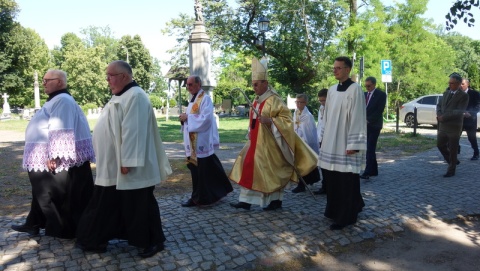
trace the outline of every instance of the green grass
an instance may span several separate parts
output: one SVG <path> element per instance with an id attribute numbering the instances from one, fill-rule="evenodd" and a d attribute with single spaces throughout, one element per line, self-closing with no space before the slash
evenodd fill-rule
<path id="1" fill-rule="evenodd" d="M 247 133 L 248 127 L 248 118 L 219 118 L 219 131 L 220 141 L 226 143 L 245 143 L 246 139 L 245 137 Z M 178 117 L 170 117 L 167 122 L 163 117 L 157 119 L 157 123 L 159 127 L 160 134 L 163 142 L 175 142 L 179 143 L 183 142 L 183 137 L 180 131 L 181 126 Z"/>
<path id="2" fill-rule="evenodd" d="M 415 136 L 411 133 L 398 134 L 390 132 L 388 133 L 382 133 L 378 140 L 377 145 L 377 151 L 382 152 L 380 151 L 396 150 L 401 152 L 401 154 L 411 154 L 428 150 L 436 146 L 436 139 L 418 134 Z"/>
<path id="3" fill-rule="evenodd" d="M 221 142 L 230 143 L 246 143 L 246 136 L 248 128 L 248 118 L 219 118 L 219 133 Z M 157 123 L 163 142 L 175 142 L 180 143 L 184 141 L 180 130 L 180 123 L 178 117 L 170 117 L 168 121 L 166 121 L 165 117 L 157 118 Z M 24 133 L 29 122 L 30 121 L 19 119 L 14 119 L 0 122 L 0 130 L 9 130 Z M 97 122 L 97 119 L 88 119 L 89 125 L 92 132 Z"/>
<path id="4" fill-rule="evenodd" d="M 0 123 L 0 129 L 2 130 L 6 130 L 18 132 L 25 132 L 27 126 L 29 122 L 28 120 L 20 119 L 10 119 L 12 120 L 8 120 L 2 121 Z M 91 131 L 95 125 L 97 121 L 96 119 L 89 119 L 88 121 Z"/>
<path id="5" fill-rule="evenodd" d="M 0 121 L 0 129 L 3 130 L 7 130 L 19 132 L 24 132 L 29 122 L 30 121 L 19 119 L 12 119 L 10 120 L 6 120 Z M 12 113 L 12 117 L 18 117 L 13 114 Z"/>
<path id="6" fill-rule="evenodd" d="M 435 146 L 437 140 L 417 134 L 415 137 L 412 133 L 403 134 L 399 134 L 388 132 L 382 134 L 378 140 L 377 151 L 387 151 L 393 149 L 400 151 L 405 154 L 409 154 L 430 149 Z M 224 143 L 246 143 L 245 137 L 248 129 L 248 118 L 235 118 L 219 118 L 219 129 L 220 141 Z M 178 117 L 170 117 L 167 122 L 164 116 L 157 119 L 160 134 L 163 142 L 175 142 L 180 143 L 184 141 L 180 130 L 180 123 Z M 4 121 L 0 122 L 0 129 L 5 130 L 11 130 L 20 132 L 24 132 L 29 121 L 17 119 L 15 120 Z M 96 119 L 88 119 L 88 121 L 92 131 L 97 121 Z"/>

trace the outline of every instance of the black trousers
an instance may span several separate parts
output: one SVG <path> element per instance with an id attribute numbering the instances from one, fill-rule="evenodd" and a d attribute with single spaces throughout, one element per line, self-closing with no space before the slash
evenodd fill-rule
<path id="1" fill-rule="evenodd" d="M 109 240 L 117 238 L 127 240 L 129 244 L 141 248 L 146 248 L 152 245 L 163 243 L 166 239 L 163 232 L 159 208 L 153 193 L 155 186 L 130 190 L 117 190 L 115 186 L 106 187 L 95 185 L 92 198 L 82 217 L 77 230 L 77 242 L 86 248 L 93 248 L 106 247 Z"/>
<path id="2" fill-rule="evenodd" d="M 38 172 L 33 171 L 28 173 L 32 188 L 32 195 L 31 208 L 26 220 L 26 225 L 31 226 L 38 226 L 45 229 L 45 235 L 62 238 L 70 239 L 75 237 L 75 232 L 81 216 L 91 197 L 93 189 L 93 179 L 90 162 L 86 162 L 78 167 L 73 167 L 68 170 L 56 173 L 46 171 Z"/>
<path id="3" fill-rule="evenodd" d="M 380 134 L 382 127 L 375 127 L 367 126 L 367 140 L 366 163 L 366 167 L 364 173 L 364 174 L 369 175 L 378 175 L 378 165 L 376 157 L 376 149 L 378 138 Z"/>
<path id="4" fill-rule="evenodd" d="M 326 182 L 327 201 L 324 214 L 328 218 L 332 219 L 336 224 L 345 226 L 356 223 L 357 219 L 358 213 L 362 211 L 365 204 L 360 189 L 360 181 L 359 174 L 348 172 L 344 172 L 332 171 L 324 169 L 322 173 Z"/>
<path id="5" fill-rule="evenodd" d="M 198 205 L 207 205 L 215 203 L 224 197 L 229 193 L 233 191 L 233 188 L 230 181 L 227 176 L 221 163 L 217 156 L 214 154 L 204 158 L 197 158 L 197 165 L 188 162 L 187 167 L 191 170 L 192 184 L 192 189 L 191 200 Z"/>

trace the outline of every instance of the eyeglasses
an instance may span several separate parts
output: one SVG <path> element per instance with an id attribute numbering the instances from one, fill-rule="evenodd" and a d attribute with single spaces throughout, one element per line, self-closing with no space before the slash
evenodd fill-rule
<path id="1" fill-rule="evenodd" d="M 342 70 L 340 69 L 346 68 L 348 67 L 333 67 L 332 69 L 335 71 Z"/>
<path id="2" fill-rule="evenodd" d="M 43 84 L 46 84 L 50 81 L 54 80 L 58 80 L 60 78 L 52 78 L 50 79 L 44 79 L 42 80 Z"/>
<path id="3" fill-rule="evenodd" d="M 373 85 L 365 84 L 365 88 L 369 88 L 374 86 Z"/>
<path id="4" fill-rule="evenodd" d="M 296 101 L 294 102 L 298 104 L 307 103 L 305 101 Z"/>
<path id="5" fill-rule="evenodd" d="M 193 83 L 187 83 L 187 86 L 193 86 L 195 84 Z"/>
<path id="6" fill-rule="evenodd" d="M 107 74 L 106 76 L 106 80 L 108 80 L 112 77 L 122 74 L 124 73 L 118 73 L 116 74 Z"/>

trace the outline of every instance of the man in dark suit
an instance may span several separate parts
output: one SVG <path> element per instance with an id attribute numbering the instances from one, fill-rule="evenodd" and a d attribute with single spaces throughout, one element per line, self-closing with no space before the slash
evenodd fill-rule
<path id="1" fill-rule="evenodd" d="M 367 140 L 366 163 L 366 168 L 360 178 L 364 179 L 368 179 L 372 176 L 378 176 L 378 166 L 376 158 L 376 147 L 379 135 L 383 126 L 383 113 L 386 103 L 387 98 L 385 93 L 376 88 L 376 77 L 367 77 L 365 81 L 365 88 L 368 90 L 365 93 L 366 106 L 367 128 Z"/>
<path id="2" fill-rule="evenodd" d="M 467 134 L 468 139 L 474 152 L 471 160 L 479 160 L 479 151 L 476 134 L 477 126 L 477 114 L 480 110 L 480 93 L 474 89 L 470 88 L 469 81 L 467 78 L 463 78 L 461 85 L 461 89 L 468 94 L 469 98 L 468 104 L 466 110 L 464 114 L 463 125 L 463 130 L 465 130 Z"/>
<path id="3" fill-rule="evenodd" d="M 463 78 L 458 74 L 455 73 L 450 75 L 449 84 L 449 88 L 444 92 L 442 97 L 437 105 L 437 119 L 439 123 L 437 138 L 437 146 L 442 155 L 449 165 L 446 174 L 442 175 L 445 177 L 451 177 L 455 175 L 456 165 L 460 163 L 457 159 L 457 154 L 460 136 L 462 131 L 464 113 L 467 107 L 469 98 L 467 93 L 463 92 L 460 87 Z"/>

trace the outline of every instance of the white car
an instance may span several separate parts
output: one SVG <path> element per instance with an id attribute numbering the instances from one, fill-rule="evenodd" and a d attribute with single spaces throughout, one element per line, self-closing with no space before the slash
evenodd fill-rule
<path id="1" fill-rule="evenodd" d="M 414 127 L 414 108 L 417 107 L 417 121 L 418 125 L 425 124 L 431 125 L 435 127 L 437 126 L 436 113 L 436 106 L 439 100 L 442 96 L 442 94 L 435 94 L 429 95 L 422 96 L 416 99 L 406 103 L 401 106 L 400 111 L 400 120 L 404 121 L 407 127 Z M 477 115 L 477 130 L 480 126 L 480 111 Z"/>

